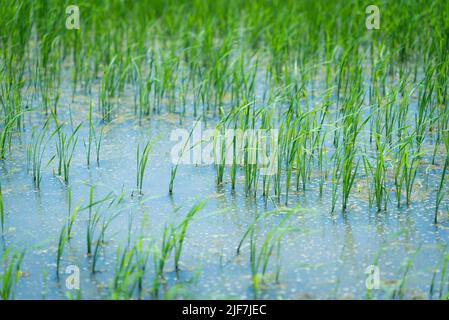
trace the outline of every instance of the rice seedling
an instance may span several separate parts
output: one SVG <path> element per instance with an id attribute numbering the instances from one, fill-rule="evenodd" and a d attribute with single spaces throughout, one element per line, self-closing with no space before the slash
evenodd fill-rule
<path id="1" fill-rule="evenodd" d="M 56 274 L 59 279 L 59 275 L 60 263 L 63 253 L 65 245 L 66 244 L 68 240 L 67 231 L 67 227 L 68 226 L 64 225 L 61 230 L 59 235 L 57 248 L 56 267 Z"/>
<path id="2" fill-rule="evenodd" d="M 70 292 L 70 291 L 66 293 L 67 299 L 72 300 L 82 300 L 82 295 L 81 290 L 75 290 L 75 293 Z"/>
<path id="3" fill-rule="evenodd" d="M 412 257 L 408 258 L 401 271 L 402 271 L 402 275 L 400 280 L 395 286 L 391 294 L 391 299 L 395 299 L 397 298 L 401 300 L 405 298 L 405 293 L 407 281 L 407 277 L 411 270 L 413 266 L 413 261 L 415 258 L 420 249 L 419 247 L 413 254 Z"/>
<path id="4" fill-rule="evenodd" d="M 376 208 L 378 212 L 387 210 L 388 196 L 388 192 L 386 182 L 386 172 L 387 172 L 385 156 L 386 151 L 385 149 L 386 147 L 384 143 L 380 141 L 380 136 L 377 134 L 375 134 L 376 148 L 377 150 L 375 167 L 371 165 L 365 155 L 363 158 L 366 173 L 370 173 L 373 177 L 373 191 Z"/>
<path id="5" fill-rule="evenodd" d="M 360 159 L 356 161 L 357 151 L 356 140 L 361 130 L 369 119 L 369 117 L 362 121 L 361 118 L 361 102 L 359 102 L 362 93 L 357 93 L 354 88 L 354 92 L 351 93 L 351 97 L 344 101 L 342 108 L 344 111 L 342 122 L 343 127 L 342 128 L 343 132 L 342 137 L 343 141 L 343 145 L 339 147 L 339 152 L 341 159 L 342 196 L 342 210 L 346 212 L 349 196 L 355 179 L 357 175 Z M 355 86 L 359 85 L 357 77 L 355 80 Z"/>
<path id="6" fill-rule="evenodd" d="M 150 59 L 150 64 L 148 67 L 148 72 L 146 76 L 142 75 L 140 68 L 137 64 L 134 58 L 132 62 L 134 67 L 135 77 L 135 95 L 134 97 L 135 111 L 136 114 L 138 108 L 139 122 L 140 124 L 143 117 L 150 115 L 150 98 L 154 85 L 155 81 L 153 77 L 154 68 L 153 67 L 154 59 Z"/>
<path id="7" fill-rule="evenodd" d="M 100 132 L 99 136 L 98 137 L 96 132 L 94 135 L 94 137 L 96 156 L 96 161 L 98 168 L 100 165 L 100 153 L 102 144 L 103 132 L 103 127 Z"/>
<path id="8" fill-rule="evenodd" d="M 88 119 L 89 127 L 89 131 L 87 139 L 87 141 L 88 142 L 84 141 L 84 145 L 86 150 L 86 162 L 87 166 L 90 166 L 91 158 L 91 153 L 93 140 L 95 139 L 95 130 L 92 119 L 92 112 L 93 108 L 92 103 L 92 99 L 90 102 L 89 108 Z"/>
<path id="9" fill-rule="evenodd" d="M 136 157 L 137 168 L 136 181 L 136 189 L 138 194 L 142 194 L 143 181 L 147 164 L 148 162 L 148 158 L 154 143 L 150 139 L 144 146 L 142 150 L 142 152 L 140 152 L 140 145 L 137 146 Z"/>
<path id="10" fill-rule="evenodd" d="M 11 132 L 15 123 L 17 116 L 10 119 L 8 120 L 10 121 L 5 121 L 5 123 L 2 129 L 1 128 L 0 139 L 0 159 L 4 159 L 6 154 L 8 151 L 10 147 L 11 143 Z"/>
<path id="11" fill-rule="evenodd" d="M 47 145 L 53 134 L 51 135 L 49 139 L 45 140 L 45 136 L 47 131 L 49 121 L 47 119 L 40 131 L 38 133 L 33 129 L 31 140 L 31 145 L 30 143 L 28 154 L 29 154 L 28 158 L 30 158 L 32 162 L 32 167 L 33 181 L 36 188 L 39 189 L 42 178 L 41 173 L 42 167 L 42 163 L 44 155 Z"/>
<path id="12" fill-rule="evenodd" d="M 175 270 L 179 272 L 179 262 L 182 250 L 186 232 L 188 226 L 190 222 L 197 213 L 205 206 L 206 202 L 207 201 L 203 200 L 192 207 L 188 212 L 186 216 L 180 224 L 176 229 L 172 230 L 173 234 L 174 242 L 174 256 Z M 177 231 L 179 228 L 179 232 Z"/>
<path id="13" fill-rule="evenodd" d="M 88 222 L 88 229 L 89 237 L 88 241 L 90 241 L 95 236 L 96 228 L 101 218 L 101 225 L 98 234 L 97 240 L 93 242 L 95 246 L 94 250 L 91 256 L 92 257 L 91 272 L 94 273 L 96 272 L 96 267 L 101 249 L 103 248 L 106 243 L 105 236 L 106 232 L 113 220 L 117 217 L 120 212 L 114 212 L 108 216 L 104 215 L 100 218 L 99 211 L 100 207 L 90 218 L 92 222 Z M 123 194 L 118 198 L 113 198 L 109 203 L 106 210 L 112 210 L 114 206 L 120 205 Z M 110 199 L 109 194 L 106 198 L 102 199 L 100 203 L 109 199 Z M 88 246 L 92 246 L 93 243 L 88 242 Z"/>
<path id="14" fill-rule="evenodd" d="M 113 103 L 111 100 L 117 88 L 116 76 L 116 67 L 115 63 L 116 59 L 115 55 L 107 66 L 103 65 L 102 67 L 103 75 L 101 83 L 101 89 L 99 97 L 99 104 L 103 122 L 110 122 L 111 120 L 113 108 Z"/>
<path id="15" fill-rule="evenodd" d="M 123 252 L 118 246 L 116 253 L 115 273 L 110 285 L 110 294 L 112 299 L 132 299 L 137 292 L 137 298 L 141 299 L 143 298 L 144 290 L 143 283 L 146 271 L 147 263 L 149 257 L 150 251 L 143 246 L 143 228 L 146 222 L 146 216 L 141 224 L 141 234 L 132 246 L 129 241 Z"/>
<path id="16" fill-rule="evenodd" d="M 154 247 L 153 256 L 153 264 L 154 272 L 152 290 L 152 294 L 156 297 L 158 296 L 160 283 L 164 278 L 164 271 L 165 265 L 173 250 L 175 245 L 175 240 L 172 227 L 165 225 L 164 227 L 161 246 L 160 245 L 160 249 Z"/>
<path id="17" fill-rule="evenodd" d="M 200 141 L 196 144 L 195 144 L 188 148 L 193 132 L 194 131 L 196 126 L 199 122 L 197 120 L 193 127 L 190 131 L 185 143 L 180 151 L 178 155 L 178 158 L 175 165 L 171 168 L 170 178 L 169 187 L 169 194 L 173 194 L 174 183 L 179 165 L 184 153 L 189 151 L 193 148 L 198 144 L 202 143 L 202 141 Z"/>
<path id="18" fill-rule="evenodd" d="M 57 120 L 54 114 L 54 118 L 56 125 L 56 129 L 54 133 L 58 135 L 58 141 L 56 145 L 58 163 L 57 168 L 57 176 L 63 176 L 64 182 L 67 183 L 69 182 L 69 173 L 70 167 L 75 149 L 77 144 L 78 138 L 77 133 L 80 128 L 82 124 L 80 124 L 74 129 L 70 135 L 67 135 L 63 130 L 63 124 L 59 124 Z"/>
<path id="19" fill-rule="evenodd" d="M 445 293 L 444 287 L 447 282 L 446 276 L 448 261 L 449 263 L 449 255 L 446 254 L 443 258 L 441 269 L 440 281 L 438 289 L 438 299 L 448 300 L 449 296 L 449 288 L 447 288 Z M 430 298 L 432 298 L 434 290 L 435 280 L 436 273 L 434 273 L 432 278 L 432 282 L 430 288 Z"/>
<path id="20" fill-rule="evenodd" d="M 404 146 L 403 151 L 403 158 L 402 165 L 403 163 L 402 174 L 403 174 L 402 178 L 404 182 L 406 194 L 406 203 L 408 207 L 411 202 L 411 198 L 413 191 L 413 186 L 418 172 L 418 168 L 420 160 L 420 154 L 414 153 L 410 154 L 410 139 L 409 143 Z"/>
<path id="21" fill-rule="evenodd" d="M 217 127 L 215 131 L 214 138 L 214 157 L 216 166 L 217 176 L 217 185 L 218 185 L 222 184 L 223 180 L 225 166 L 226 156 L 226 141 L 225 137 L 224 130 Z"/>
<path id="22" fill-rule="evenodd" d="M 342 174 L 342 172 L 340 169 L 342 161 L 342 158 L 338 152 L 334 153 L 332 157 L 334 160 L 334 166 L 332 170 L 332 176 L 331 180 L 332 184 L 331 197 L 331 212 L 334 212 L 336 205 L 338 188 Z"/>
<path id="23" fill-rule="evenodd" d="M 436 202 L 434 219 L 434 223 L 438 223 L 438 210 L 443 199 L 443 194 L 444 182 L 447 170 L 448 170 L 449 162 L 449 131 L 445 130 L 447 131 L 444 133 L 444 142 L 446 150 L 446 156 L 444 162 L 443 170 L 442 171 L 439 185 L 437 191 L 436 198 Z"/>
<path id="24" fill-rule="evenodd" d="M 293 208 L 291 209 L 285 208 L 267 212 L 265 214 L 257 216 L 252 224 L 250 224 L 240 240 L 235 254 L 239 255 L 242 247 L 249 236 L 250 262 L 252 278 L 253 292 L 256 298 L 260 295 L 260 286 L 266 281 L 265 277 L 272 255 L 276 252 L 278 262 L 275 274 L 275 279 L 278 283 L 281 266 L 279 263 L 280 255 L 281 239 L 286 232 L 293 230 L 290 221 L 292 216 L 296 213 L 301 212 L 301 208 Z M 257 240 L 256 229 L 258 225 L 269 217 L 277 214 L 282 214 L 281 219 L 273 226 L 266 231 L 264 239 L 259 249 L 257 245 Z"/>
<path id="25" fill-rule="evenodd" d="M 134 292 L 137 285 L 136 276 L 136 266 L 134 262 L 135 251 L 135 247 L 128 249 L 125 248 L 121 254 L 120 248 L 117 248 L 116 257 L 116 261 L 115 274 L 111 282 L 111 295 L 112 299 L 130 299 L 133 295 Z"/>
<path id="26" fill-rule="evenodd" d="M 69 241 L 72 237 L 72 231 L 74 223 L 79 212 L 81 208 L 81 200 L 75 207 L 72 212 L 72 190 L 73 189 L 69 188 L 67 194 L 68 192 L 68 207 L 67 228 L 67 237 Z"/>
<path id="27" fill-rule="evenodd" d="M 137 288 L 139 300 L 143 298 L 144 282 L 145 275 L 147 270 L 147 266 L 148 260 L 150 256 L 150 250 L 144 248 L 143 245 L 143 236 L 141 235 L 136 242 L 135 246 L 136 248 L 136 262 L 138 271 L 137 276 Z M 143 222 L 142 227 L 144 224 Z"/>
<path id="28" fill-rule="evenodd" d="M 92 257 L 92 248 L 94 243 L 93 239 L 99 223 L 102 217 L 99 211 L 103 208 L 100 205 L 111 199 L 113 193 L 108 193 L 102 198 L 98 200 L 94 201 L 94 186 L 90 185 L 89 188 L 89 201 L 87 205 L 81 208 L 77 209 L 77 212 L 87 210 L 88 213 L 85 236 L 86 236 L 86 246 L 87 256 Z M 96 250 L 96 255 L 94 258 L 95 261 L 98 257 L 100 246 L 104 241 L 104 235 L 108 226 L 115 217 L 115 214 L 111 214 L 108 218 L 104 217 L 102 223 L 101 231 L 99 236 L 95 250 Z M 123 194 L 118 200 L 113 197 L 108 206 L 108 209 L 112 209 L 111 208 L 114 203 L 120 204 Z"/>
<path id="29" fill-rule="evenodd" d="M 406 146 L 403 142 L 399 145 L 398 143 L 397 149 L 399 150 L 395 150 L 394 155 L 393 163 L 394 177 L 395 194 L 396 198 L 397 206 L 399 209 L 401 205 L 402 192 L 404 181 L 404 176 L 403 172 L 405 157 L 405 153 L 401 152 L 401 149 Z"/>
<path id="30" fill-rule="evenodd" d="M 252 278 L 253 293 L 256 299 L 259 295 L 261 286 L 266 280 L 265 277 L 269 264 L 271 258 L 276 248 L 280 249 L 281 240 L 283 236 L 291 227 L 285 225 L 292 215 L 293 211 L 288 212 L 278 224 L 268 230 L 260 248 L 257 245 L 257 237 L 255 234 L 255 228 L 252 224 L 241 241 L 245 239 L 249 234 L 250 240 L 250 263 Z M 279 267 L 276 271 L 276 280 L 278 281 L 280 270 Z"/>
<path id="31" fill-rule="evenodd" d="M 0 276 L 0 298 L 3 300 L 10 300 L 14 299 L 15 295 L 14 293 L 16 285 L 17 285 L 21 275 L 21 266 L 24 255 L 24 252 L 12 252 L 9 248 L 2 253 L 0 261 L 2 265 Z"/>
<path id="32" fill-rule="evenodd" d="M 110 224 L 116 216 L 117 215 L 113 215 L 109 217 L 103 217 L 98 237 L 96 241 L 95 242 L 95 247 L 92 256 L 92 263 L 91 272 L 94 273 L 96 272 L 96 267 L 101 247 L 105 244 L 105 234 Z"/>
<path id="33" fill-rule="evenodd" d="M 94 191 L 94 187 L 90 185 L 89 192 L 88 217 L 86 233 L 86 235 L 87 255 L 90 256 L 92 251 L 92 235 L 98 223 L 100 218 L 98 209 L 93 214 L 93 207 L 97 204 L 93 200 Z"/>

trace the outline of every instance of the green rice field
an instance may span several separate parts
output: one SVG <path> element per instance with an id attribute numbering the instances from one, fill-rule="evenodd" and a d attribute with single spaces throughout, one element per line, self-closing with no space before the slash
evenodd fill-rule
<path id="1" fill-rule="evenodd" d="M 380 0 L 373 3 L 360 0 L 183 0 L 128 1 L 124 0 L 3 0 L 0 5 L 0 299 L 439 299 L 449 299 L 449 1 Z"/>

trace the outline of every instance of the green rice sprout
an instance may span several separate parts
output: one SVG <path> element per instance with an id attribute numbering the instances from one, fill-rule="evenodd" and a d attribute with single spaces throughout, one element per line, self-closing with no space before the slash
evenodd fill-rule
<path id="1" fill-rule="evenodd" d="M 115 273 L 110 285 L 111 289 L 111 299 L 130 299 L 133 295 L 134 292 L 137 285 L 136 276 L 136 264 L 134 263 L 135 251 L 135 247 L 129 248 L 131 249 L 125 248 L 122 253 L 120 249 L 121 248 L 117 248 L 116 256 L 116 260 Z"/>
<path id="2" fill-rule="evenodd" d="M 160 249 L 155 248 L 153 252 L 153 260 L 154 272 L 152 290 L 153 295 L 156 297 L 158 296 L 160 283 L 164 278 L 164 273 L 165 265 L 173 250 L 175 246 L 175 239 L 172 226 L 165 225 L 164 227 L 161 246 L 160 245 Z"/>
<path id="3" fill-rule="evenodd" d="M 92 100 L 90 100 L 89 110 L 88 117 L 89 129 L 88 134 L 87 141 L 88 142 L 84 141 L 84 145 L 86 150 L 86 162 L 87 166 L 90 166 L 91 161 L 92 143 L 94 142 L 95 136 L 95 129 L 93 124 L 92 115 L 93 106 L 92 105 Z"/>
<path id="4" fill-rule="evenodd" d="M 59 275 L 60 263 L 63 253 L 65 245 L 68 239 L 67 234 L 67 227 L 68 226 L 64 225 L 61 230 L 59 235 L 57 248 L 56 267 L 56 274 L 59 279 Z"/>
<path id="5" fill-rule="evenodd" d="M 192 129 L 190 130 L 189 135 L 187 139 L 181 150 L 176 163 L 171 169 L 169 187 L 169 194 L 173 194 L 174 183 L 179 165 L 184 153 L 187 151 L 191 150 L 193 148 L 198 144 L 202 142 L 203 141 L 200 141 L 196 144 L 190 147 L 191 148 L 186 148 L 189 146 L 192 135 L 194 130 L 196 126 L 199 122 L 199 121 L 200 120 L 196 121 Z"/>
<path id="6" fill-rule="evenodd" d="M 141 153 L 140 151 L 140 145 L 137 146 L 136 157 L 137 168 L 136 181 L 136 189 L 138 193 L 138 194 L 142 194 L 143 182 L 148 161 L 149 155 L 154 144 L 155 143 L 151 140 L 144 145 L 144 146 Z"/>
<path id="7" fill-rule="evenodd" d="M 443 199 L 444 180 L 449 166 L 449 130 L 447 130 L 444 134 L 444 142 L 446 149 L 446 157 L 445 157 L 443 169 L 441 175 L 440 182 L 438 186 L 436 197 L 436 202 L 434 218 L 435 225 L 438 221 L 438 212 L 441 202 Z"/>
<path id="8" fill-rule="evenodd" d="M 69 136 L 63 130 L 63 124 L 59 125 L 55 116 L 55 122 L 57 127 L 55 133 L 57 133 L 58 139 L 56 146 L 58 162 L 57 171 L 57 176 L 63 176 L 64 182 L 67 183 L 69 182 L 69 172 L 74 152 L 77 144 L 78 138 L 77 133 L 80 128 L 82 124 L 80 124 L 75 128 Z"/>
<path id="9" fill-rule="evenodd" d="M 72 237 L 72 232 L 74 223 L 76 219 L 81 208 L 81 200 L 75 207 L 72 212 L 72 191 L 70 187 L 68 190 L 68 207 L 67 228 L 67 237 L 69 241 Z"/>
<path id="10" fill-rule="evenodd" d="M 101 247 L 105 244 L 105 235 L 106 231 L 113 220 L 117 215 L 115 214 L 108 217 L 103 217 L 102 223 L 100 229 L 98 237 L 95 243 L 95 246 L 92 257 L 92 263 L 91 272 L 94 273 L 96 272 L 96 267 Z"/>
<path id="11" fill-rule="evenodd" d="M 5 158 L 5 156 L 10 147 L 11 143 L 11 133 L 13 126 L 15 123 L 17 116 L 4 123 L 6 124 L 1 128 L 0 137 L 0 160 Z"/>
<path id="12" fill-rule="evenodd" d="M 36 188 L 40 190 L 40 185 L 42 178 L 41 172 L 42 168 L 42 163 L 46 148 L 49 141 L 54 133 L 50 137 L 49 139 L 45 140 L 45 138 L 48 126 L 49 121 L 48 118 L 39 132 L 37 132 L 33 129 L 31 140 L 31 144 L 29 148 L 29 156 L 32 161 L 32 167 L 33 181 Z"/>
<path id="13" fill-rule="evenodd" d="M 22 261 L 24 256 L 24 252 L 11 252 L 11 249 L 6 249 L 2 254 L 0 258 L 1 265 L 0 274 L 0 298 L 3 300 L 10 300 L 14 299 L 15 295 L 15 288 L 19 281 L 21 274 L 21 269 Z"/>
<path id="14" fill-rule="evenodd" d="M 280 249 L 280 243 L 284 234 L 291 229 L 290 226 L 284 226 L 291 217 L 293 211 L 291 211 L 285 215 L 279 223 L 268 230 L 260 248 L 257 244 L 257 238 L 254 225 L 250 226 L 247 232 L 243 238 L 249 235 L 250 239 L 250 265 L 253 291 L 255 298 L 259 297 L 261 286 L 266 280 L 265 277 L 271 258 L 276 248 Z M 276 279 L 278 282 L 280 270 L 278 264 Z"/>
<path id="15" fill-rule="evenodd" d="M 186 216 L 177 228 L 173 230 L 174 244 L 174 254 L 175 270 L 179 272 L 179 262 L 181 254 L 186 233 L 188 225 L 196 214 L 205 206 L 206 202 L 207 201 L 203 200 L 192 207 L 188 212 Z"/>

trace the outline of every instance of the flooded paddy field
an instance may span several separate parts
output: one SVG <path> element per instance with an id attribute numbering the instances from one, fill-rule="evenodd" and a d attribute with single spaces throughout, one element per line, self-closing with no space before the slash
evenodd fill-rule
<path id="1" fill-rule="evenodd" d="M 318 1 L 314 4 L 300 1 L 223 1 L 186 3 L 151 1 L 126 5 L 121 1 L 82 1 L 70 10 L 59 2 L 10 1 L 10 5 L 1 9 L 0 68 L 0 200 L 1 228 L 0 251 L 0 298 L 5 299 L 447 299 L 449 295 L 448 263 L 449 217 L 449 115 L 447 96 L 449 66 L 447 33 L 434 33 L 432 27 L 448 30 L 449 23 L 441 15 L 449 6 L 442 0 L 429 7 L 415 3 L 395 16 L 395 5 L 380 6 L 381 28 L 367 29 L 364 3 Z M 415 31 L 414 11 L 423 12 L 423 27 Z"/>

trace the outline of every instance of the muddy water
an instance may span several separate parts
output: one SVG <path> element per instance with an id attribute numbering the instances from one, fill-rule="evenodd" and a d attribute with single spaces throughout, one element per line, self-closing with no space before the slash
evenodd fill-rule
<path id="1" fill-rule="evenodd" d="M 253 298 L 248 241 L 244 243 L 241 254 L 235 255 L 241 237 L 257 216 L 285 205 L 261 197 L 251 198 L 245 194 L 243 176 L 241 172 L 236 190 L 232 192 L 228 173 L 223 186 L 216 186 L 214 166 L 181 165 L 178 170 L 173 195 L 167 194 L 172 164 L 170 153 L 175 142 L 169 139 L 171 130 L 192 127 L 191 118 L 170 114 L 153 115 L 139 124 L 132 112 L 131 99 L 123 99 L 117 103 L 114 120 L 105 126 L 99 167 L 95 163 L 94 151 L 91 165 L 87 166 L 83 142 L 87 141 L 88 127 L 86 123 L 89 101 L 88 96 L 78 95 L 73 103 L 68 92 L 64 92 L 58 117 L 65 122 L 67 132 L 83 120 L 71 166 L 69 184 L 72 194 L 72 207 L 88 205 L 90 186 L 94 186 L 94 201 L 108 196 L 108 200 L 96 207 L 102 217 L 115 216 L 105 235 L 105 244 L 100 252 L 96 273 L 90 273 L 92 258 L 86 255 L 86 231 L 88 210 L 80 210 L 73 228 L 73 237 L 67 244 L 62 258 L 60 276 L 56 276 L 56 255 L 59 233 L 68 216 L 67 186 L 54 173 L 56 162 L 45 165 L 55 152 L 55 138 L 46 149 L 40 190 L 35 189 L 26 161 L 26 145 L 30 139 L 32 125 L 41 128 L 45 117 L 37 111 L 25 114 L 25 132 L 13 138 L 13 147 L 6 160 L 0 162 L 0 174 L 6 213 L 5 232 L 1 242 L 1 249 L 8 247 L 26 251 L 22 269 L 23 273 L 15 293 L 18 299 L 65 299 L 70 291 L 66 286 L 66 267 L 74 266 L 80 267 L 81 297 L 87 299 L 109 298 L 109 287 L 114 274 L 117 248 L 122 249 L 139 235 L 143 235 L 145 246 L 160 246 L 164 225 L 178 223 L 196 201 L 208 198 L 207 205 L 195 217 L 189 226 L 181 258 L 181 273 L 176 276 L 171 258 L 167 263 L 166 279 L 160 298 Z M 260 293 L 260 297 L 293 299 L 304 298 L 343 298 L 360 299 L 366 296 L 366 267 L 377 263 L 380 273 L 380 288 L 371 292 L 374 298 L 388 298 L 395 287 L 405 278 L 405 298 L 428 298 L 433 272 L 440 270 L 449 234 L 449 223 L 444 215 L 438 225 L 433 225 L 434 193 L 433 187 L 437 170 L 418 174 L 413 202 L 409 208 L 396 209 L 392 202 L 387 212 L 377 213 L 367 205 L 367 192 L 362 177 L 357 181 L 351 196 L 350 209 L 347 213 L 330 213 L 331 187 L 327 182 L 320 197 L 318 180 L 313 178 L 304 192 L 291 191 L 288 208 L 301 207 L 290 219 L 291 229 L 283 236 L 279 261 L 274 256 L 268 270 L 268 279 L 281 265 L 279 282 L 269 282 Z M 143 185 L 143 195 L 135 195 L 136 147 L 151 138 L 155 139 Z M 260 222 L 256 230 L 261 243 L 264 234 L 282 218 L 281 214 L 274 214 Z M 145 280 L 145 298 L 151 298 L 150 292 L 153 270 L 149 265 Z M 121 203 L 107 206 L 114 199 L 121 199 Z M 403 277 L 408 261 L 412 266 Z M 95 123 L 98 130 L 102 125 L 96 117 Z"/>

